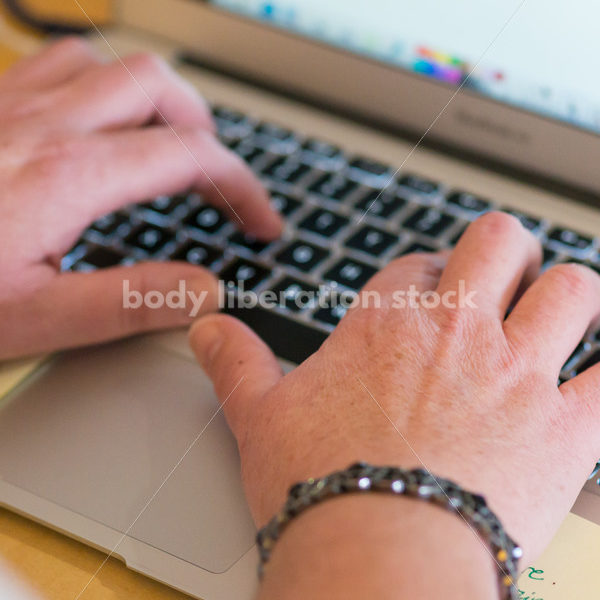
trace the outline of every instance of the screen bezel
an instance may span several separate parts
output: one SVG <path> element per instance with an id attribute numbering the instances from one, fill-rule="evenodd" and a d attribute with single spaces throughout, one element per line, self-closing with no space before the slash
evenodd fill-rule
<path id="1" fill-rule="evenodd" d="M 392 128 L 411 132 L 418 138 L 427 130 L 455 92 L 454 88 L 441 82 L 227 11 L 205 1 L 193 0 L 170 0 L 167 15 L 164 0 L 122 0 L 117 4 L 119 22 L 168 37 L 182 48 L 221 68 L 265 83 L 285 93 L 296 94 Z M 547 178 L 595 193 L 600 191 L 600 136 L 569 124 L 517 108 L 463 89 L 451 102 L 428 134 L 432 140 Z"/>

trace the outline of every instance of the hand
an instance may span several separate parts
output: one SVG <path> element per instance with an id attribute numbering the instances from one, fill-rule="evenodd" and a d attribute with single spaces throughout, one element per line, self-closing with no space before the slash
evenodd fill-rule
<path id="1" fill-rule="evenodd" d="M 453 479 L 470 491 L 483 494 L 508 531 L 525 549 L 524 565 L 541 553 L 568 512 L 600 453 L 600 364 L 558 387 L 559 370 L 600 311 L 600 277 L 587 268 L 575 264 L 555 266 L 536 279 L 541 259 L 540 244 L 514 217 L 493 212 L 472 223 L 451 256 L 416 254 L 395 260 L 369 282 L 365 289 L 380 292 L 382 308 L 353 307 L 318 352 L 285 377 L 272 353 L 245 325 L 223 315 L 202 317 L 191 330 L 191 343 L 198 358 L 212 379 L 239 445 L 246 494 L 257 525 L 263 525 L 281 506 L 291 483 L 342 468 L 357 460 L 408 467 L 425 467 L 437 476 Z M 413 284 L 422 292 L 435 289 L 439 294 L 458 290 L 462 280 L 478 308 L 392 308 L 392 294 Z M 505 320 L 506 311 L 518 297 L 515 308 Z"/>
<path id="2" fill-rule="evenodd" d="M 71 37 L 49 47 L 40 54 L 19 63 L 0 78 L 0 359 L 112 339 L 138 332 L 189 323 L 188 310 L 122 310 L 123 279 L 130 279 L 132 289 L 166 291 L 177 289 L 181 279 L 195 292 L 210 291 L 202 310 L 213 310 L 216 306 L 216 280 L 205 269 L 182 263 L 147 263 L 128 268 L 115 268 L 89 274 L 59 273 L 59 261 L 91 222 L 103 215 L 128 204 L 193 188 L 242 227 L 260 238 L 271 239 L 281 233 L 282 221 L 270 208 L 267 194 L 246 165 L 216 140 L 214 123 L 207 105 L 190 86 L 157 57 L 143 54 L 126 58 L 123 62 L 103 63 L 83 41 Z"/>

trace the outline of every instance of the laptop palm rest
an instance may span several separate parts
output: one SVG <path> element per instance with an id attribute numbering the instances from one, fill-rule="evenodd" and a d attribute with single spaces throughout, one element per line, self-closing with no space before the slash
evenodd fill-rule
<path id="1" fill-rule="evenodd" d="M 0 479 L 120 532 L 129 531 L 129 536 L 213 573 L 224 573 L 253 545 L 255 530 L 242 492 L 237 448 L 206 376 L 194 361 L 144 338 L 61 354 L 16 391 L 0 409 Z"/>

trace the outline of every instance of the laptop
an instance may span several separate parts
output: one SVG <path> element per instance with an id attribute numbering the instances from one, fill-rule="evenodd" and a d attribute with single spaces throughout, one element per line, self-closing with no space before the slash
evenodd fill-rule
<path id="1" fill-rule="evenodd" d="M 93 39 L 106 54 L 153 50 L 169 59 L 211 101 L 221 141 L 246 160 L 266 186 L 288 223 L 281 239 L 266 245 L 244 236 L 216 210 L 188 190 L 107 215 L 92 225 L 63 260 L 63 269 L 85 271 L 148 259 L 180 259 L 211 268 L 232 289 L 277 290 L 286 300 L 273 308 L 227 309 L 251 325 L 270 344 L 288 370 L 315 351 L 344 315 L 343 307 L 298 306 L 292 299 L 323 284 L 352 292 L 395 256 L 453 246 L 470 222 L 490 208 L 512 212 L 543 241 L 545 265 L 576 260 L 600 271 L 600 168 L 600 93 L 590 57 L 600 54 L 596 25 L 600 10 L 593 2 L 517 2 L 357 0 L 353 2 L 305 0 L 120 0 L 116 25 Z M 255 530 L 241 489 L 237 449 L 206 377 L 193 359 L 183 331 L 172 331 L 60 354 L 50 358 L 0 404 L 0 504 L 122 559 L 129 567 L 203 600 L 250 599 L 257 588 Z M 600 336 L 589 334 L 562 370 L 565 380 L 600 360 Z M 600 486 L 595 472 L 572 510 L 600 525 Z"/>

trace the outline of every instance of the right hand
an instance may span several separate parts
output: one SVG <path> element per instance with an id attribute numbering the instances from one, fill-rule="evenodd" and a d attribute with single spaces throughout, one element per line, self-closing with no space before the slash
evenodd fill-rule
<path id="1" fill-rule="evenodd" d="M 484 495 L 509 532 L 525 548 L 524 565 L 540 554 L 569 510 L 600 454 L 600 364 L 558 387 L 559 370 L 600 311 L 600 277 L 591 270 L 575 264 L 555 266 L 536 279 L 541 259 L 540 243 L 512 216 L 490 213 L 471 225 L 450 256 L 421 254 L 398 258 L 370 280 L 365 289 L 380 293 L 382 308 L 353 307 L 318 351 L 285 377 L 269 348 L 243 324 L 222 314 L 200 318 L 191 331 L 191 342 L 199 360 L 212 379 L 239 446 L 247 496 L 258 526 L 263 524 L 280 508 L 290 484 L 342 468 L 358 460 L 409 467 L 425 467 L 440 477 L 454 479 L 465 488 Z M 457 290 L 462 279 L 478 307 L 392 308 L 392 294 L 413 284 L 422 292 L 435 290 L 440 294 Z M 505 320 L 506 311 L 517 299 L 516 306 Z"/>
<path id="2" fill-rule="evenodd" d="M 103 62 L 82 39 L 67 38 L 18 63 L 0 77 L 0 340 L 0 359 L 109 340 L 144 331 L 190 323 L 189 310 L 151 309 L 123 310 L 123 279 L 129 279 L 134 290 L 167 292 L 178 288 L 178 281 L 185 280 L 189 290 L 210 292 L 202 311 L 216 309 L 217 281 L 206 269 L 184 263 L 147 263 L 128 268 L 113 268 L 90 273 L 60 273 L 59 261 L 93 220 L 126 205 L 193 188 L 245 230 L 267 240 L 278 236 L 283 225 L 279 216 L 270 208 L 268 195 L 247 166 L 216 139 L 213 119 L 205 101 L 160 58 L 145 53 L 128 57 L 121 62 Z"/>

